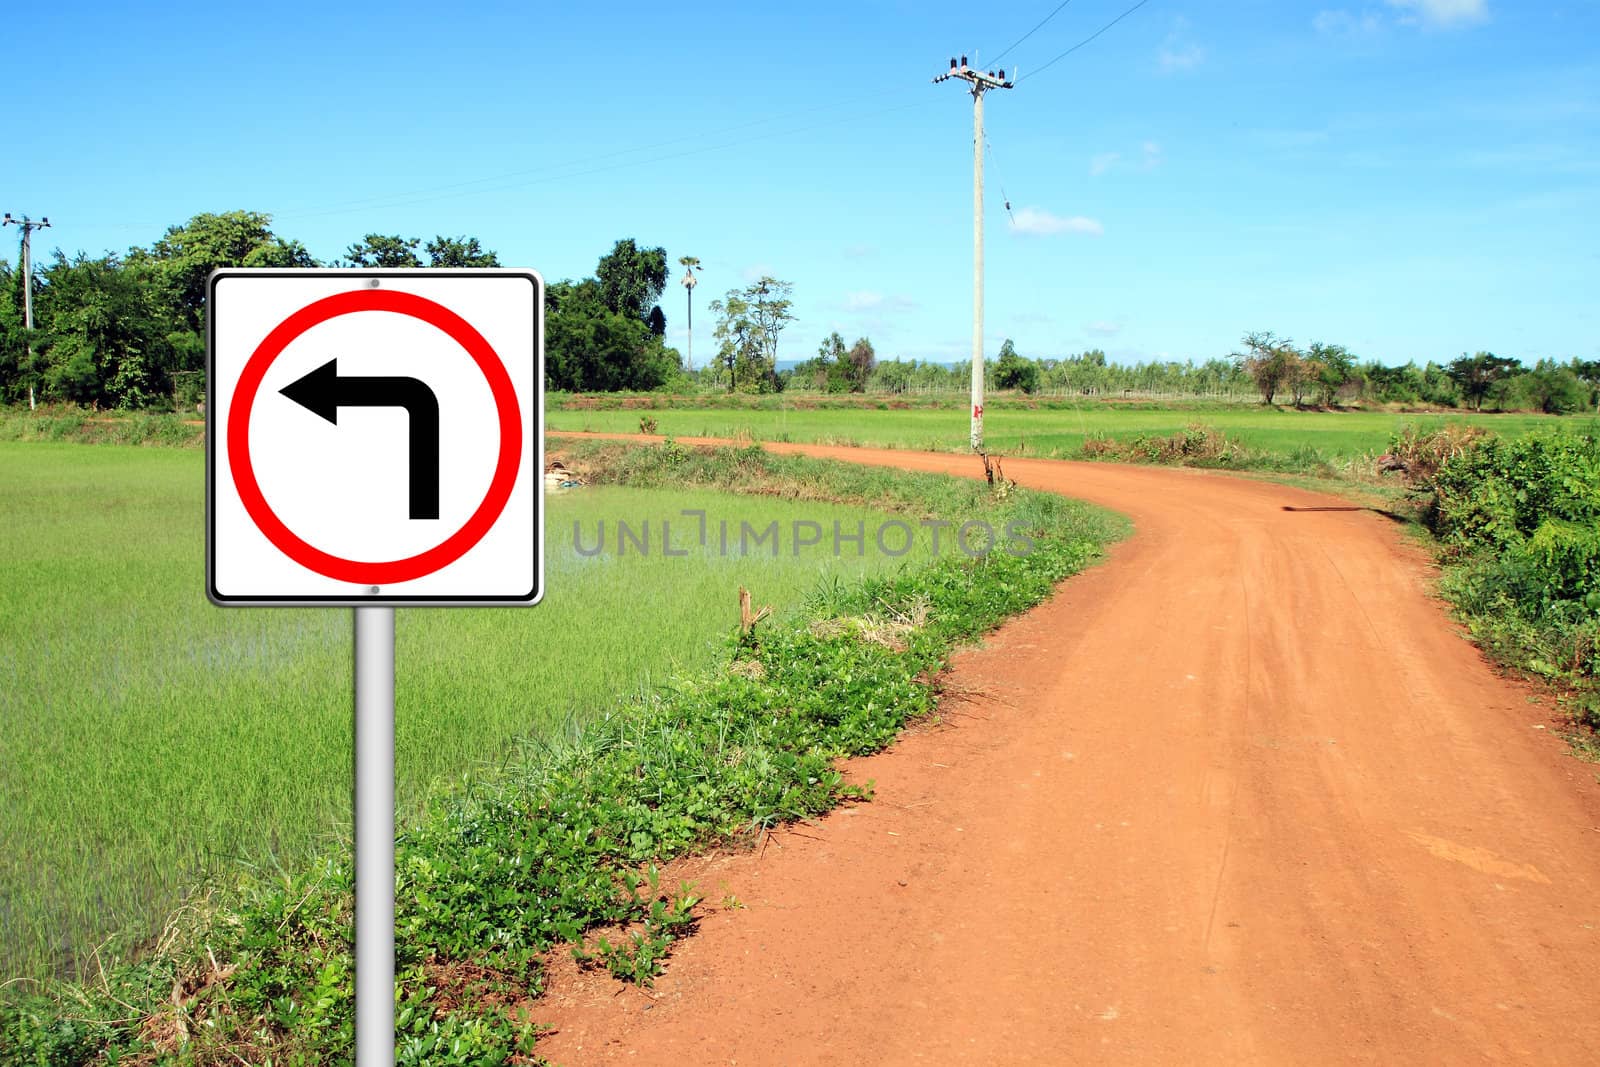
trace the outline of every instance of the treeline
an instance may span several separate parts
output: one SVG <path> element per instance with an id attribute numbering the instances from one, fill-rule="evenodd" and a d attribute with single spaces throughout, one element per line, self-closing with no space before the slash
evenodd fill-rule
<path id="1" fill-rule="evenodd" d="M 1103 350 L 1094 349 L 1063 358 L 1029 358 L 1019 353 L 1009 338 L 984 368 L 986 388 L 1035 394 L 1102 396 L 1129 393 L 1213 397 L 1226 394 L 1256 394 L 1263 403 L 1330 406 L 1360 402 L 1509 411 L 1537 411 L 1555 414 L 1593 410 L 1600 406 L 1600 360 L 1540 360 L 1532 367 L 1483 351 L 1445 363 L 1391 365 L 1361 360 L 1343 346 L 1318 342 L 1303 349 L 1268 332 L 1245 335 L 1242 351 L 1204 361 L 1156 361 L 1120 364 L 1110 362 Z M 871 343 L 863 338 L 843 354 L 829 354 L 843 346 L 835 333 L 818 358 L 793 369 L 793 386 L 835 392 L 962 392 L 970 386 L 970 365 L 901 361 L 870 361 Z M 864 375 L 853 373 L 847 363 L 863 350 L 870 365 Z"/>
<path id="2" fill-rule="evenodd" d="M 204 394 L 204 287 L 211 271 L 220 267 L 476 268 L 501 266 L 498 256 L 475 237 L 437 236 L 429 241 L 397 235 L 367 234 L 332 262 L 320 262 L 298 241 L 276 235 L 266 214 L 237 211 L 195 216 L 148 246 L 94 257 L 57 252 L 33 267 L 33 332 L 25 331 L 24 274 L 20 268 L 0 259 L 0 403 L 66 402 L 102 408 L 140 409 L 191 405 Z M 641 247 L 625 238 L 599 259 L 594 277 L 549 282 L 546 295 L 547 377 L 551 388 L 575 390 L 654 390 L 682 371 L 678 353 L 664 344 L 667 319 L 658 302 L 668 276 L 665 249 Z"/>
<path id="3" fill-rule="evenodd" d="M 189 408 L 204 394 L 204 284 L 217 267 L 467 268 L 500 266 L 498 256 L 475 237 L 366 234 L 339 258 L 322 264 L 298 241 L 275 234 L 265 213 L 198 214 L 146 247 L 94 257 L 56 252 L 33 270 L 34 331 L 24 331 L 23 272 L 0 259 L 0 403 L 61 401 L 102 408 Z M 693 372 L 664 340 L 668 319 L 660 303 L 670 270 L 666 251 L 625 237 L 599 258 L 591 277 L 546 282 L 546 370 L 549 389 L 581 392 L 722 389 L 767 392 L 789 389 L 860 393 L 962 392 L 970 383 L 970 364 L 879 358 L 865 336 L 848 346 L 836 331 L 822 341 L 816 356 L 788 370 L 778 370 L 778 337 L 793 321 L 790 283 L 767 276 L 710 302 L 712 356 Z M 1361 360 L 1342 345 L 1317 342 L 1302 348 L 1267 331 L 1245 335 L 1242 350 L 1205 360 L 1112 363 L 1100 348 L 1060 358 L 1029 358 L 1008 339 L 984 367 L 987 389 L 1092 396 L 1149 393 L 1203 397 L 1257 393 L 1263 402 L 1330 405 L 1365 402 L 1559 413 L 1595 409 L 1600 403 L 1600 360 L 1540 360 L 1532 367 L 1483 351 L 1451 361 L 1397 366 Z M 679 260 L 691 273 L 699 261 L 686 255 Z"/>

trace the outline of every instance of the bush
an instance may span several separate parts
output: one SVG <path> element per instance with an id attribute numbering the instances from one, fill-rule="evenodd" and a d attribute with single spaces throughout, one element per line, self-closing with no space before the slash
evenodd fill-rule
<path id="1" fill-rule="evenodd" d="M 1501 661 L 1564 684 L 1575 721 L 1600 727 L 1600 438 L 1548 432 L 1512 441 L 1489 435 L 1447 456 L 1430 478 L 1432 494 L 1423 515 L 1442 543 L 1447 566 L 1442 586 L 1480 643 Z M 1437 440 L 1417 451 L 1426 458 L 1442 451 Z"/>
<path id="2" fill-rule="evenodd" d="M 1526 541 L 1548 520 L 1593 526 L 1600 518 L 1600 439 L 1585 435 L 1545 432 L 1510 441 L 1493 435 L 1449 458 L 1432 477 L 1434 501 L 1430 522 L 1439 538 L 1464 551 L 1505 548 Z"/>

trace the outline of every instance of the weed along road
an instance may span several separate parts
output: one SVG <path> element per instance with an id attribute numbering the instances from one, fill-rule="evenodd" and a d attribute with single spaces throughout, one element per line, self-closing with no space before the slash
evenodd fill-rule
<path id="1" fill-rule="evenodd" d="M 1544 726 L 1554 718 L 1522 685 L 1498 678 L 1428 593 L 1428 558 L 1387 518 L 1308 492 L 1205 472 L 1015 459 L 1004 470 L 1021 484 L 1090 500 L 1130 515 L 1137 532 L 1046 603 L 955 658 L 937 724 L 915 727 L 885 753 L 848 764 L 851 780 L 876 782 L 875 799 L 776 834 L 760 853 L 712 854 L 667 872 L 695 880 L 708 908 L 697 935 L 680 943 L 652 993 L 557 964 L 537 1017 L 558 1030 L 539 1049 L 556 1062 L 669 1064 L 1042 1063 L 1600 1063 L 1593 991 L 1600 987 L 1600 783 Z M 778 451 L 911 469 L 982 475 L 972 457 L 771 444 Z"/>

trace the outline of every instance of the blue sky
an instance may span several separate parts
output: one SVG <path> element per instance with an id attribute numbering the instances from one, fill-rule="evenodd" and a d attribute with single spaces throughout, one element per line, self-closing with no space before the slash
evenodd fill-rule
<path id="1" fill-rule="evenodd" d="M 1050 13 L 1057 0 L 987 5 L 895 2 L 647 5 L 391 3 L 24 6 L 9 18 L 14 54 L 30 73 L 14 103 L 0 209 L 52 218 L 35 249 L 98 253 L 146 243 L 198 211 L 259 210 L 325 260 L 367 232 L 477 235 L 509 265 L 536 267 L 550 280 L 584 275 L 619 236 L 703 259 L 696 299 L 696 364 L 710 353 L 710 298 L 766 272 L 793 282 L 797 322 L 784 334 L 780 358 L 806 358 L 830 330 L 871 337 L 881 357 L 960 359 L 970 350 L 972 107 L 959 82 L 930 83 L 956 53 L 984 64 Z M 1425 0 L 1200 3 L 1153 0 L 1048 70 L 1040 67 L 1126 10 L 1134 0 L 1073 0 L 998 64 L 1021 72 L 1019 87 L 987 96 L 987 353 L 1010 336 L 1025 355 L 1054 357 L 1098 345 L 1118 360 L 1225 356 L 1249 329 L 1348 345 L 1363 358 L 1445 360 L 1479 348 L 1523 359 L 1600 355 L 1594 296 L 1600 256 L 1600 3 Z M 665 298 L 670 340 L 682 348 L 684 291 L 674 283 Z"/>

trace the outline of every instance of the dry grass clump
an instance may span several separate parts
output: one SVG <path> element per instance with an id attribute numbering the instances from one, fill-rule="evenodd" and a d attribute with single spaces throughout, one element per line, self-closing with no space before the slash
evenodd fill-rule
<path id="1" fill-rule="evenodd" d="M 871 612 L 856 616 L 841 616 L 813 621 L 809 628 L 811 634 L 820 639 L 830 639 L 842 636 L 852 636 L 866 643 L 877 644 L 896 652 L 905 651 L 911 635 L 926 624 L 929 616 L 929 602 L 924 598 L 918 598 L 903 611 L 884 605 L 884 612 Z"/>
<path id="2" fill-rule="evenodd" d="M 1481 427 L 1453 423 L 1429 430 L 1423 430 L 1409 424 L 1395 435 L 1387 452 L 1376 460 L 1379 471 L 1400 471 L 1408 483 L 1415 485 L 1430 484 L 1440 468 L 1451 459 L 1474 449 L 1491 433 Z"/>
<path id="3" fill-rule="evenodd" d="M 1154 435 L 1142 434 L 1129 440 L 1119 440 L 1099 435 L 1088 437 L 1081 447 L 1081 454 L 1087 458 L 1160 463 L 1204 462 L 1225 463 L 1236 461 L 1244 456 L 1245 450 L 1223 432 L 1213 427 L 1197 424 L 1192 424 L 1171 435 Z"/>

